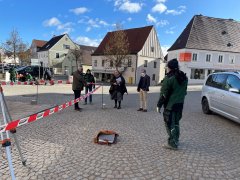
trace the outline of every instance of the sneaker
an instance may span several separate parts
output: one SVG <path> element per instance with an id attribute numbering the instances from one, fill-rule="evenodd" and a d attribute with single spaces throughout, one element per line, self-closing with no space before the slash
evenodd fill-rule
<path id="1" fill-rule="evenodd" d="M 173 150 L 177 150 L 179 148 L 171 146 L 168 144 L 166 144 L 162 146 L 163 148 Z"/>
<path id="2" fill-rule="evenodd" d="M 83 109 L 81 108 L 75 108 L 76 111 L 81 111 Z"/>
<path id="3" fill-rule="evenodd" d="M 143 111 L 143 108 L 140 108 L 136 111 Z"/>
<path id="4" fill-rule="evenodd" d="M 143 109 L 145 110 L 142 110 L 142 112 L 147 112 L 147 109 Z"/>
<path id="5" fill-rule="evenodd" d="M 118 106 L 117 109 L 121 109 L 121 106 Z"/>

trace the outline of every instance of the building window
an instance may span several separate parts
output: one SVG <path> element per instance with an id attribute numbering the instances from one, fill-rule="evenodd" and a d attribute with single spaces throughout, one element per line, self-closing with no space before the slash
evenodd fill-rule
<path id="1" fill-rule="evenodd" d="M 144 60 L 144 67 L 147 67 L 148 61 L 149 60 Z"/>
<path id="2" fill-rule="evenodd" d="M 132 58 L 130 56 L 128 59 L 128 67 L 131 67 L 132 65 Z"/>
<path id="3" fill-rule="evenodd" d="M 157 62 L 154 62 L 154 68 L 157 68 Z"/>
<path id="4" fill-rule="evenodd" d="M 203 69 L 191 69 L 191 79 L 203 79 L 201 80 L 205 79 L 205 70 Z"/>
<path id="5" fill-rule="evenodd" d="M 57 54 L 56 52 L 56 58 L 59 58 L 60 57 L 58 52 Z"/>
<path id="6" fill-rule="evenodd" d="M 206 62 L 211 62 L 211 54 L 207 54 L 206 57 Z"/>
<path id="7" fill-rule="evenodd" d="M 94 66 L 97 67 L 97 60 L 94 60 Z"/>
<path id="8" fill-rule="evenodd" d="M 105 60 L 102 60 L 102 67 L 105 67 Z"/>
<path id="9" fill-rule="evenodd" d="M 223 63 L 223 55 L 219 55 L 218 60 L 219 63 Z"/>
<path id="10" fill-rule="evenodd" d="M 67 45 L 63 44 L 63 49 L 70 49 L 70 45 Z"/>
<path id="11" fill-rule="evenodd" d="M 110 63 L 110 67 L 113 67 L 113 61 L 111 59 Z"/>
<path id="12" fill-rule="evenodd" d="M 156 81 L 155 80 L 156 77 L 154 73 L 152 76 L 152 81 Z"/>
<path id="13" fill-rule="evenodd" d="M 197 53 L 193 53 L 192 57 L 192 61 L 197 61 Z"/>
<path id="14" fill-rule="evenodd" d="M 235 64 L 235 57 L 232 55 L 230 55 L 229 58 L 230 64 Z"/>
<path id="15" fill-rule="evenodd" d="M 151 52 L 154 52 L 154 47 L 152 45 L 151 50 Z"/>

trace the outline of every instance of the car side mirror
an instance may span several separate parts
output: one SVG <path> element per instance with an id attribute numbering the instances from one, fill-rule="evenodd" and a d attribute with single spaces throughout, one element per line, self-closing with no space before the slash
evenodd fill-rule
<path id="1" fill-rule="evenodd" d="M 229 91 L 235 93 L 240 93 L 240 91 L 238 89 L 234 88 L 230 88 Z"/>

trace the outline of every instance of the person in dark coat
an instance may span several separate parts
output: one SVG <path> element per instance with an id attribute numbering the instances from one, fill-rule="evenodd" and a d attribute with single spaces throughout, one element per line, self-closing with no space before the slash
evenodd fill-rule
<path id="1" fill-rule="evenodd" d="M 140 109 L 139 107 L 138 111 L 147 112 L 147 92 L 149 91 L 150 81 L 150 77 L 146 74 L 146 70 L 144 69 L 142 69 L 141 72 L 141 77 L 139 81 L 137 91 L 139 92 L 140 100 Z"/>
<path id="2" fill-rule="evenodd" d="M 44 73 L 45 86 L 47 83 L 48 80 L 49 82 L 49 84 L 52 79 L 52 73 L 49 68 L 46 68 L 45 72 Z"/>
<path id="3" fill-rule="evenodd" d="M 82 66 L 79 66 L 77 72 L 76 70 L 73 74 L 73 80 L 72 89 L 74 93 L 75 99 L 79 98 L 81 94 L 82 89 L 83 91 L 84 86 L 86 86 L 86 82 L 84 78 L 83 71 L 83 70 Z M 79 111 L 82 109 L 79 107 L 79 103 L 77 103 L 79 102 L 75 103 L 75 110 Z"/>
<path id="4" fill-rule="evenodd" d="M 173 59 L 168 62 L 167 66 L 168 68 L 168 72 L 166 76 L 163 80 L 163 83 L 161 88 L 160 97 L 157 106 L 158 113 L 160 110 L 164 105 L 164 109 L 163 116 L 167 132 L 169 136 L 168 140 L 168 144 L 164 145 L 163 147 L 165 148 L 172 149 L 176 150 L 178 147 L 178 145 L 180 133 L 179 121 L 181 120 L 185 96 L 186 96 L 187 92 L 188 79 L 185 73 L 179 70 L 179 67 L 177 59 Z"/>
<path id="5" fill-rule="evenodd" d="M 94 77 L 91 73 L 91 71 L 92 70 L 88 69 L 84 77 L 85 77 L 85 82 L 86 80 L 87 86 L 85 88 L 85 94 L 87 94 L 87 93 L 92 91 L 93 89 L 94 87 L 95 89 L 95 81 Z M 90 104 L 92 104 L 92 95 L 90 95 L 89 100 Z M 87 103 L 87 98 L 85 98 L 85 106 Z"/>
<path id="6" fill-rule="evenodd" d="M 115 101 L 115 105 L 114 108 L 121 109 L 121 102 L 123 99 L 124 92 L 125 93 L 127 93 L 127 89 L 125 84 L 125 80 L 122 75 L 121 75 L 119 71 L 116 70 L 114 73 L 114 75 L 110 82 L 111 86 L 109 92 L 111 96 L 111 99 Z M 117 103 L 118 101 L 118 105 L 117 107 Z"/>

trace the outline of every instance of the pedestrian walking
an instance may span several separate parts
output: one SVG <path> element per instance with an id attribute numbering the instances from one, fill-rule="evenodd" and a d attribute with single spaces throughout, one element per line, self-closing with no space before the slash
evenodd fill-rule
<path id="1" fill-rule="evenodd" d="M 123 77 L 120 73 L 120 72 L 116 70 L 115 72 L 114 70 L 114 75 L 110 82 L 111 85 L 110 88 L 109 92 L 111 96 L 111 99 L 115 101 L 115 105 L 114 108 L 121 109 L 121 102 L 123 99 L 123 97 L 124 93 L 128 93 L 127 90 L 125 83 L 125 79 Z M 118 102 L 118 107 L 117 105 Z"/>
<path id="2" fill-rule="evenodd" d="M 47 81 L 51 84 L 52 77 L 52 73 L 49 68 L 45 68 L 47 69 L 45 70 L 44 75 L 45 85 L 47 85 Z"/>
<path id="3" fill-rule="evenodd" d="M 83 71 L 83 70 L 82 66 L 79 66 L 77 72 L 76 70 L 73 74 L 73 80 L 72 89 L 74 93 L 75 99 L 79 98 L 81 96 L 81 92 L 86 84 L 86 82 L 84 78 Z M 79 103 L 77 101 L 74 106 L 76 111 L 80 111 L 82 109 L 79 107 Z"/>
<path id="4" fill-rule="evenodd" d="M 137 91 L 139 92 L 140 102 L 140 109 L 139 107 L 138 111 L 147 112 L 147 94 L 149 90 L 150 82 L 150 77 L 146 74 L 146 70 L 144 69 L 141 70 L 141 75 L 138 85 Z"/>
<path id="5" fill-rule="evenodd" d="M 95 81 L 94 77 L 91 73 L 91 71 L 92 70 L 88 69 L 84 77 L 85 77 L 85 80 L 87 84 L 85 88 L 85 94 L 87 94 L 87 93 L 92 91 L 93 89 L 94 87 L 95 89 Z M 92 95 L 90 95 L 89 99 L 89 103 L 92 104 Z M 87 103 L 87 98 L 85 98 L 85 106 Z"/>
<path id="6" fill-rule="evenodd" d="M 179 70 L 179 67 L 177 59 L 173 59 L 168 62 L 167 67 L 167 72 L 166 76 L 163 80 L 163 83 L 161 88 L 160 97 L 157 106 L 158 113 L 164 105 L 164 109 L 163 116 L 167 132 L 169 137 L 168 139 L 168 143 L 162 147 L 169 149 L 174 149 L 175 151 L 178 147 L 178 145 L 180 133 L 179 121 L 181 121 L 184 102 L 185 97 L 187 93 L 187 89 L 188 79 L 185 73 Z"/>
<path id="7" fill-rule="evenodd" d="M 16 82 L 17 72 L 15 68 L 16 67 L 12 67 L 9 69 L 10 77 L 10 81 L 12 82 Z"/>

